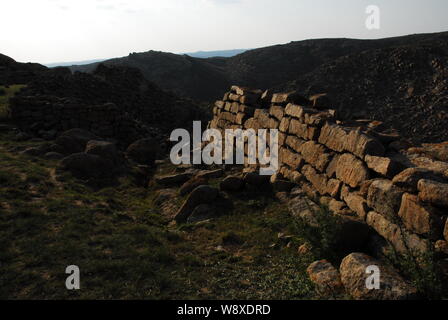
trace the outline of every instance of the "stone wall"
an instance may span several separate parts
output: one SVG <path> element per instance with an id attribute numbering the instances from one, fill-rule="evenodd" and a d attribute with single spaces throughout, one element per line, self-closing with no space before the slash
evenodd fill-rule
<path id="1" fill-rule="evenodd" d="M 382 237 L 394 246 L 397 251 L 426 251 L 430 245 L 447 253 L 448 243 L 448 163 L 443 162 L 419 155 L 407 153 L 397 133 L 385 130 L 380 122 L 364 120 L 353 121 L 349 123 L 338 121 L 336 112 L 328 107 L 332 105 L 323 94 L 306 99 L 295 93 L 279 93 L 275 94 L 233 86 L 223 99 L 216 102 L 213 109 L 214 118 L 209 122 L 209 128 L 222 130 L 229 129 L 279 129 L 279 171 L 271 180 L 288 180 L 300 186 L 313 199 L 328 206 L 331 211 L 337 214 L 352 216 L 365 222 Z"/>
<path id="2" fill-rule="evenodd" d="M 112 103 L 108 103 L 99 105 L 86 105 L 74 99 L 43 95 L 39 96 L 18 96 L 11 99 L 11 115 L 14 121 L 24 130 L 45 138 L 52 139 L 62 132 L 74 128 L 80 128 L 85 129 L 101 137 L 108 138 L 113 138 L 121 141 L 130 142 L 134 141 L 140 137 L 144 131 L 135 120 L 125 112 Z"/>

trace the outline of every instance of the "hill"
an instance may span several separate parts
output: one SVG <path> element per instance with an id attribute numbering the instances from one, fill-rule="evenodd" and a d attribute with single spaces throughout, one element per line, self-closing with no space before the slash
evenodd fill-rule
<path id="1" fill-rule="evenodd" d="M 421 34 L 374 40 L 338 39 L 319 39 L 302 41 L 251 50 L 230 58 L 214 58 L 202 59 L 160 52 L 133 53 L 127 57 L 105 61 L 105 65 L 127 65 L 140 69 L 146 78 L 156 83 L 163 88 L 181 95 L 204 101 L 211 101 L 221 97 L 231 83 L 254 88 L 282 90 L 297 90 L 305 95 L 328 93 L 332 96 L 333 107 L 339 110 L 342 118 L 365 117 L 383 121 L 401 131 L 405 137 L 418 141 L 443 140 L 448 139 L 448 133 L 443 128 L 446 119 L 447 105 L 446 100 L 447 44 L 448 32 L 429 34 Z M 71 66 L 72 70 L 91 72 L 97 65 Z"/>

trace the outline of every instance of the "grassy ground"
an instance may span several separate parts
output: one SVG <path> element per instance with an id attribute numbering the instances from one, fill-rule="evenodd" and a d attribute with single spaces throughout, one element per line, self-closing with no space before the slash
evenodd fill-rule
<path id="1" fill-rule="evenodd" d="M 12 85 L 7 88 L 3 86 L 0 86 L 0 120 L 7 118 L 9 115 L 9 106 L 8 102 L 11 97 L 15 95 L 18 91 L 24 87 L 26 87 L 23 85 Z"/>
<path id="2" fill-rule="evenodd" d="M 13 148 L 31 146 L 37 143 L 12 142 L 12 137 L 2 132 L 0 136 L 0 298 L 7 299 L 193 299 L 306 299 L 315 298 L 305 270 L 314 257 L 297 255 L 297 247 L 302 239 L 294 238 L 286 242 L 278 238 L 278 233 L 294 234 L 293 224 L 285 209 L 268 194 L 247 194 L 242 197 L 231 197 L 235 207 L 233 211 L 215 220 L 191 225 L 173 226 L 153 203 L 155 190 L 138 187 L 130 177 L 121 177 L 117 186 L 95 190 L 68 175 L 63 176 L 63 182 L 55 178 L 56 162 L 35 158 L 17 153 Z M 73 264 L 79 266 L 81 273 L 81 290 L 69 291 L 65 288 L 65 267 Z"/>

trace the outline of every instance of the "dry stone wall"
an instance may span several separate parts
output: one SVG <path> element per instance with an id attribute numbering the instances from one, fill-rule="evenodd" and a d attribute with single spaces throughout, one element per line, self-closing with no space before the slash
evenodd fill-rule
<path id="1" fill-rule="evenodd" d="M 122 141 L 131 142 L 142 136 L 143 130 L 136 121 L 125 112 L 112 103 L 108 103 L 99 105 L 86 105 L 73 99 L 65 98 L 61 98 L 53 96 L 42 95 L 40 96 L 19 96 L 11 99 L 11 116 L 24 130 L 29 131 L 37 135 L 49 138 L 53 138 L 62 132 L 74 128 L 80 128 L 85 129 L 101 137 L 108 138 L 114 138 Z"/>
<path id="2" fill-rule="evenodd" d="M 235 86 L 222 99 L 216 102 L 213 109 L 214 118 L 209 122 L 209 128 L 220 129 L 223 133 L 225 129 L 279 129 L 279 171 L 271 180 L 282 179 L 291 181 L 300 186 L 312 197 L 328 206 L 330 210 L 337 214 L 353 216 L 363 221 L 395 247 L 397 251 L 405 253 L 409 249 L 415 252 L 425 251 L 431 246 L 438 248 L 447 248 L 448 234 L 448 163 L 414 155 L 410 156 L 403 151 L 397 134 L 392 131 L 385 131 L 380 122 L 361 120 L 344 123 L 338 120 L 335 110 L 327 109 L 329 105 L 323 94 L 311 100 L 306 99 L 296 93 L 272 93 Z"/>

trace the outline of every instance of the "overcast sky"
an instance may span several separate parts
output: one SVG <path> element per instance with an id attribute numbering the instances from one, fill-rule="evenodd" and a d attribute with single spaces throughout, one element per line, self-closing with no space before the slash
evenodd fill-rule
<path id="1" fill-rule="evenodd" d="M 0 52 L 20 61 L 45 63 L 83 60 L 124 56 L 132 52 L 155 50 L 179 53 L 184 52 L 247 48 L 254 48 L 312 38 L 339 37 L 362 38 L 375 38 L 426 32 L 448 31 L 448 0 L 236 0 L 0 0 Z M 367 16 L 365 12 L 367 5 L 377 5 L 381 11 L 381 24 L 379 30 L 369 30 L 364 26 Z"/>

